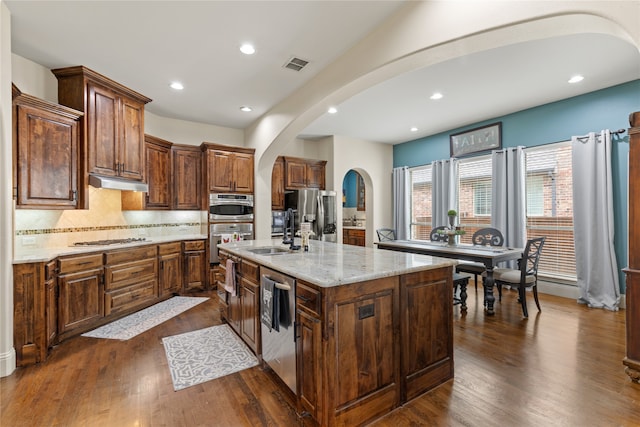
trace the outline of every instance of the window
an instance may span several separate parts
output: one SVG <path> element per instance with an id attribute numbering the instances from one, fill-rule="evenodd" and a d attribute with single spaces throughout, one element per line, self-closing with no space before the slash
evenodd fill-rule
<path id="1" fill-rule="evenodd" d="M 565 281 L 575 282 L 576 278 L 575 253 L 573 235 L 573 210 L 571 146 L 569 142 L 526 148 L 527 177 L 526 181 L 527 191 L 527 238 L 546 236 L 545 243 L 539 266 L 539 275 L 551 277 Z"/>
<path id="2" fill-rule="evenodd" d="M 428 165 L 410 169 L 411 191 L 411 212 L 410 233 L 411 239 L 422 240 L 429 240 L 429 236 L 431 228 L 432 213 L 431 209 L 432 199 L 432 170 L 431 165 Z"/>
<path id="3" fill-rule="evenodd" d="M 489 227 L 491 223 L 491 177 L 492 171 L 490 155 L 486 155 L 460 160 L 459 167 L 459 190 L 458 199 L 459 223 L 465 229 L 466 234 L 460 237 L 460 241 L 464 243 L 471 243 L 472 236 L 474 232 L 481 228 Z"/>

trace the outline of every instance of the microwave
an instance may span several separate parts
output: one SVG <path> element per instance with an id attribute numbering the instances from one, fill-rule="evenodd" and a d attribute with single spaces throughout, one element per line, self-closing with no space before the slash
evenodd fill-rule
<path id="1" fill-rule="evenodd" d="M 254 218 L 254 200 L 253 195 L 249 194 L 215 193 L 209 194 L 209 222 L 237 222 L 244 221 L 251 222 Z"/>

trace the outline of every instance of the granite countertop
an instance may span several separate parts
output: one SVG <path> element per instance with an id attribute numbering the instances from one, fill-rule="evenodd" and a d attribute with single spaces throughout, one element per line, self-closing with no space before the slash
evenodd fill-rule
<path id="1" fill-rule="evenodd" d="M 47 262 L 60 256 L 107 251 L 140 246 L 178 241 L 208 239 L 207 234 L 194 234 L 190 235 L 162 236 L 148 238 L 143 241 L 137 241 L 129 243 L 121 244 L 86 246 L 68 246 L 45 248 L 22 249 L 19 254 L 14 255 L 13 264 L 40 262 Z"/>
<path id="2" fill-rule="evenodd" d="M 365 281 L 402 274 L 443 267 L 458 264 L 454 260 L 416 254 L 325 242 L 312 240 L 309 253 L 299 250 L 288 253 L 272 255 L 260 255 L 250 252 L 249 249 L 263 247 L 276 247 L 287 248 L 280 239 L 263 239 L 222 244 L 219 247 L 237 256 L 248 259 L 262 265 L 322 287 L 329 287 Z M 296 245 L 300 244 L 300 239 L 296 238 Z"/>

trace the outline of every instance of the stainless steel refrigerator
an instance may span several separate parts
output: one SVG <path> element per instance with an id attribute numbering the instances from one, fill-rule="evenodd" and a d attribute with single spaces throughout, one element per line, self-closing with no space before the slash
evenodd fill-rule
<path id="1" fill-rule="evenodd" d="M 336 218 L 337 214 L 336 195 L 336 191 L 329 191 L 314 189 L 301 189 L 290 192 L 285 195 L 285 209 L 292 208 L 295 213 L 295 233 L 300 229 L 300 222 L 309 222 L 314 233 L 311 239 L 333 242 L 337 242 L 337 235 Z"/>

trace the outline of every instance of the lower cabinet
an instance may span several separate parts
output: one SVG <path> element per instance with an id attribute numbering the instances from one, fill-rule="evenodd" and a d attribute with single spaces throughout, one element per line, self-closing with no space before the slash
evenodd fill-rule
<path id="1" fill-rule="evenodd" d="M 158 275 L 159 297 L 180 292 L 182 288 L 182 283 L 183 277 L 181 257 L 182 258 L 181 242 L 172 242 L 158 245 L 158 266 L 159 270 Z"/>
<path id="2" fill-rule="evenodd" d="M 206 247 L 204 239 L 203 240 L 187 241 L 182 242 L 183 254 L 183 272 L 184 276 L 183 283 L 183 292 L 203 291 L 207 289 L 208 263 L 206 257 Z"/>
<path id="3" fill-rule="evenodd" d="M 366 244 L 365 234 L 365 230 L 355 229 L 348 229 L 346 227 L 343 231 L 343 244 L 346 244 L 358 246 L 365 246 Z"/>
<path id="4" fill-rule="evenodd" d="M 220 315 L 256 354 L 261 354 L 260 302 L 259 266 L 253 262 L 232 256 L 221 250 L 219 254 L 220 262 L 220 278 L 224 280 L 226 273 L 226 260 L 230 258 L 235 262 L 236 267 L 237 295 L 233 295 L 229 292 L 225 292 L 225 299 L 220 305 Z M 223 282 L 218 284 L 223 286 Z"/>
<path id="5" fill-rule="evenodd" d="M 48 348 L 52 346 L 56 343 L 58 334 L 58 306 L 59 290 L 56 273 L 57 271 L 55 260 L 48 262 L 45 266 L 45 280 L 44 285 L 45 289 L 45 316 L 46 338 L 46 347 Z"/>
<path id="6" fill-rule="evenodd" d="M 68 336 L 75 335 L 90 329 L 100 320 L 104 317 L 104 282 L 103 255 L 100 253 L 87 255 L 63 257 L 58 260 L 58 269 L 59 273 L 58 280 L 59 288 L 58 311 L 59 339 L 62 340 Z"/>
<path id="7" fill-rule="evenodd" d="M 158 289 L 157 246 L 148 246 L 146 247 L 111 251 L 105 255 L 105 315 L 126 311 L 130 311 L 135 308 L 148 305 L 158 297 Z"/>
<path id="8" fill-rule="evenodd" d="M 296 346 L 299 413 L 306 412 L 317 421 L 321 421 L 322 415 L 319 409 L 319 400 L 322 394 L 321 368 L 322 364 L 322 330 L 320 317 L 321 307 L 321 301 L 320 292 L 299 281 L 296 287 L 296 323 L 298 330 Z"/>

